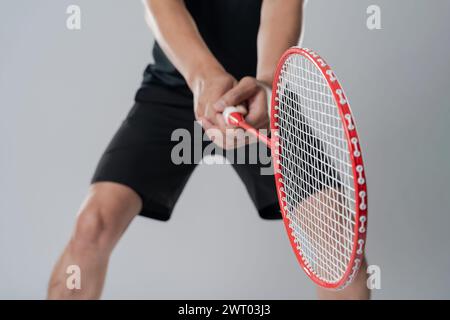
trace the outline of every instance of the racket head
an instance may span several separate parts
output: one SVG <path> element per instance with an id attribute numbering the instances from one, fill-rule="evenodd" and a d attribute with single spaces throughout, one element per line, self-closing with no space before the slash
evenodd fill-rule
<path id="1" fill-rule="evenodd" d="M 292 47 L 286 51 L 279 61 L 273 83 L 271 109 L 272 154 L 275 172 L 275 179 L 279 201 L 284 223 L 291 245 L 302 268 L 312 280 L 320 286 L 332 289 L 342 289 L 354 279 L 363 260 L 367 229 L 367 185 L 361 149 L 354 119 L 347 99 L 340 83 L 330 67 L 318 54 L 308 48 Z M 313 178 L 314 170 L 321 173 L 322 179 Z M 323 218 L 327 219 L 331 226 L 324 228 Z M 326 209 L 326 216 L 318 214 L 319 209 Z M 319 169 L 311 169 L 311 162 Z M 320 141 L 311 144 L 311 139 Z M 307 162 L 304 154 L 309 153 Z M 331 167 L 334 173 L 329 175 Z"/>

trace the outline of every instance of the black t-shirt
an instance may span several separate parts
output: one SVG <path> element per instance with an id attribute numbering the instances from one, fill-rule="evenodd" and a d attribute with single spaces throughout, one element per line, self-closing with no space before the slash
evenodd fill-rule
<path id="1" fill-rule="evenodd" d="M 261 0 L 185 0 L 186 7 L 192 16 L 204 40 L 211 51 L 228 72 L 238 80 L 245 76 L 252 76 L 256 75 L 257 51 L 257 36 L 260 20 Z M 187 89 L 186 82 L 169 60 L 156 41 L 153 48 L 154 64 L 149 64 L 145 70 L 141 89 L 138 92 L 138 97 L 146 99 L 145 88 L 152 84 L 162 85 L 182 89 Z"/>

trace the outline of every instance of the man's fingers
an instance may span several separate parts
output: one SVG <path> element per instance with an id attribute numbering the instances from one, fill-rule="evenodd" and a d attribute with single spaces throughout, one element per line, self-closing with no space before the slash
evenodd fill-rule
<path id="1" fill-rule="evenodd" d="M 238 112 L 245 116 L 246 114 L 247 116 L 248 110 L 244 105 L 241 104 L 236 106 L 237 112 Z"/>
<path id="2" fill-rule="evenodd" d="M 204 116 L 209 122 L 216 126 L 217 126 L 217 116 L 218 112 L 213 108 L 212 104 L 208 104 L 205 109 Z"/>
<path id="3" fill-rule="evenodd" d="M 216 116 L 216 123 L 219 128 L 222 132 L 225 132 L 228 127 L 229 129 L 229 126 L 227 125 L 223 116 L 223 114 L 219 113 L 217 113 Z"/>
<path id="4" fill-rule="evenodd" d="M 265 92 L 261 91 L 261 92 L 257 94 L 251 102 L 248 109 L 248 115 L 244 118 L 247 122 L 257 127 L 264 125 L 268 122 L 269 117 L 268 116 L 268 111 Z"/>
<path id="5" fill-rule="evenodd" d="M 258 84 L 256 79 L 249 77 L 245 77 L 234 87 L 227 92 L 214 104 L 214 108 L 219 112 L 223 112 L 224 108 L 228 106 L 232 106 L 236 105 L 241 104 L 246 100 L 253 96 L 258 90 Z"/>
<path id="6" fill-rule="evenodd" d="M 197 122 L 202 126 L 205 131 L 215 128 L 215 127 L 210 121 L 203 117 L 200 117 Z"/>

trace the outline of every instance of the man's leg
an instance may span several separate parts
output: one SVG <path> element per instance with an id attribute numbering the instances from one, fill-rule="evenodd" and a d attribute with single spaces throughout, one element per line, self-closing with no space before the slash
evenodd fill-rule
<path id="1" fill-rule="evenodd" d="M 365 300 L 370 299 L 370 291 L 367 286 L 367 264 L 365 258 L 356 277 L 351 284 L 344 289 L 339 291 L 331 290 L 321 287 L 317 287 L 317 295 L 319 299 L 328 300 Z"/>
<path id="2" fill-rule="evenodd" d="M 334 189 L 326 188 L 325 190 L 316 192 L 303 200 L 298 212 L 299 214 L 298 221 L 302 221 L 302 217 L 307 221 L 316 221 L 311 227 L 318 233 L 322 232 L 321 246 L 328 247 L 328 251 L 333 252 L 336 247 L 336 241 L 340 241 L 343 246 L 348 247 L 349 238 L 345 236 L 348 232 L 349 228 L 354 228 L 342 217 L 349 215 L 345 213 L 349 210 L 345 206 L 342 194 Z M 353 300 L 360 299 L 370 299 L 370 291 L 367 286 L 367 264 L 364 258 L 357 276 L 344 290 L 332 290 L 321 287 L 317 287 L 317 294 L 319 299 L 349 299 Z M 346 263 L 345 259 L 342 263 Z M 348 257 L 344 254 L 343 257 Z"/>
<path id="3" fill-rule="evenodd" d="M 79 212 L 74 232 L 64 251 L 55 266 L 49 283 L 48 294 L 48 299 L 98 299 L 101 294 L 106 273 L 109 257 L 115 245 L 133 218 L 140 212 L 142 204 L 140 197 L 131 189 L 123 185 L 110 182 L 99 182 L 93 184 L 87 197 Z M 67 289 L 66 282 L 68 275 L 66 271 L 69 265 L 78 265 L 81 273 L 81 289 Z"/>

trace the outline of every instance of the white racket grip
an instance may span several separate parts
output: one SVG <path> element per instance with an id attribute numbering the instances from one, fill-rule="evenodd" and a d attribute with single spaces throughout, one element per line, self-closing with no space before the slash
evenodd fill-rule
<path id="1" fill-rule="evenodd" d="M 235 125 L 234 123 L 230 121 L 230 114 L 233 113 L 237 112 L 242 114 L 242 113 L 237 107 L 233 106 L 229 106 L 224 109 L 223 113 L 222 113 L 225 120 L 226 124 L 231 125 Z"/>

